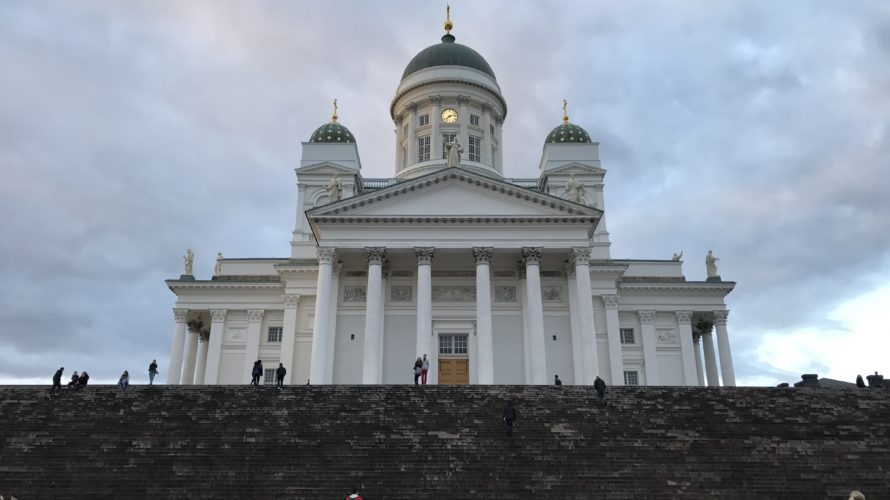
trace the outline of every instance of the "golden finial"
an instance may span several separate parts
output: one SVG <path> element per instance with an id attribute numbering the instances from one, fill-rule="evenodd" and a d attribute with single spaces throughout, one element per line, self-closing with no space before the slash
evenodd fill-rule
<path id="1" fill-rule="evenodd" d="M 336 123 L 338 118 L 337 109 L 337 99 L 334 99 L 333 104 L 333 108 L 332 123 Z"/>
<path id="2" fill-rule="evenodd" d="M 563 99 L 563 121 L 565 124 L 569 123 L 569 118 L 567 112 L 567 100 Z"/>
<path id="3" fill-rule="evenodd" d="M 451 20 L 450 19 L 450 5 L 446 3 L 446 20 L 443 26 L 446 31 L 447 34 L 450 34 L 451 29 L 453 28 L 453 24 Z"/>

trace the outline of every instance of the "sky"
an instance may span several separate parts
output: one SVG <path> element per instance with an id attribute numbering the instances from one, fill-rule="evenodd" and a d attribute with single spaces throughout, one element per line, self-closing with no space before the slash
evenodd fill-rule
<path id="1" fill-rule="evenodd" d="M 174 326 L 174 296 L 163 281 L 180 275 L 185 248 L 193 248 L 197 278 L 211 276 L 217 251 L 228 257 L 288 257 L 296 199 L 295 176 L 303 141 L 330 117 L 332 99 L 338 99 L 340 120 L 356 137 L 365 177 L 393 177 L 395 144 L 388 108 L 405 66 L 418 51 L 440 41 L 444 1 L 341 2 L 191 0 L 43 2 L 8 0 L 0 3 L 0 364 L 0 384 L 48 383 L 57 367 L 89 371 L 94 381 L 111 383 L 127 368 L 134 383 L 144 382 L 148 363 L 157 358 L 164 381 Z M 705 279 L 704 255 L 713 248 L 722 278 L 739 284 L 726 299 L 737 384 L 763 386 L 799 380 L 802 372 L 851 381 L 859 374 L 890 372 L 890 328 L 884 315 L 890 299 L 890 1 L 734 1 L 484 1 L 451 1 L 456 40 L 479 51 L 492 66 L 509 107 L 503 131 L 505 176 L 535 178 L 545 136 L 560 123 L 564 98 L 572 121 L 598 141 L 606 175 L 605 200 L 614 258 L 667 258 L 682 249 L 687 279 Z"/>

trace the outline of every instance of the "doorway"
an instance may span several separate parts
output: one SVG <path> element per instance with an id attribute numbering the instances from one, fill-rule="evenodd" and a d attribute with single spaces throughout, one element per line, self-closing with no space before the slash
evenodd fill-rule
<path id="1" fill-rule="evenodd" d="M 448 335 L 439 334 L 438 384 L 445 385 L 469 385 L 468 335 L 464 334 Z"/>

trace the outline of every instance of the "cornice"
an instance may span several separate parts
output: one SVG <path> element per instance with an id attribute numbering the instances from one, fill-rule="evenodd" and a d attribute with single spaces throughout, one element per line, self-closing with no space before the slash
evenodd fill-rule
<path id="1" fill-rule="evenodd" d="M 630 283 L 620 282 L 618 288 L 621 293 L 630 292 L 665 293 L 693 293 L 722 294 L 722 296 L 726 296 L 734 289 L 735 283 L 731 282 L 712 283 L 698 282 L 668 283 Z"/>
<path id="2" fill-rule="evenodd" d="M 498 100 L 504 109 L 503 116 L 499 118 L 502 122 L 506 118 L 508 107 L 505 100 L 499 91 L 478 83 L 462 79 L 436 79 L 419 83 L 404 89 L 404 90 L 396 95 L 391 102 L 390 109 L 391 119 L 395 120 L 395 107 L 397 103 L 401 98 L 414 90 L 428 86 L 443 84 L 454 83 L 472 86 L 492 93 Z M 418 103 L 410 102 L 406 106 L 415 105 Z"/>
<path id="3" fill-rule="evenodd" d="M 282 282 L 238 282 L 216 281 L 207 280 L 195 281 L 165 280 L 165 282 L 170 290 L 175 293 L 179 290 L 210 289 L 222 290 L 227 289 L 238 289 L 240 290 L 251 289 L 282 290 L 284 286 Z"/>

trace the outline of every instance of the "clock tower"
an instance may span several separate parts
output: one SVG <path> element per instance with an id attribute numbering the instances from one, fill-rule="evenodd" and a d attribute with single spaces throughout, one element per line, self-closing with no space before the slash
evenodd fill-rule
<path id="1" fill-rule="evenodd" d="M 390 109 L 396 129 L 396 155 L 395 178 L 410 179 L 446 168 L 445 144 L 457 140 L 464 151 L 460 163 L 461 167 L 488 176 L 503 178 L 501 131 L 507 108 L 493 70 L 485 59 L 472 48 L 456 43 L 449 11 L 444 26 L 446 32 L 439 43 L 422 50 L 410 61 L 405 70 Z"/>

